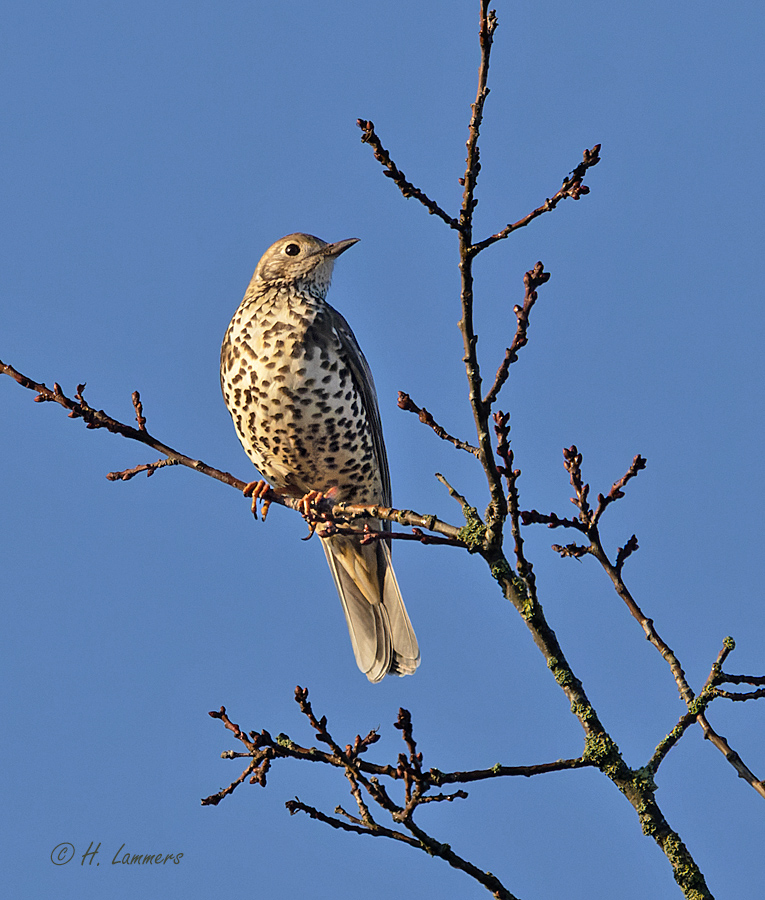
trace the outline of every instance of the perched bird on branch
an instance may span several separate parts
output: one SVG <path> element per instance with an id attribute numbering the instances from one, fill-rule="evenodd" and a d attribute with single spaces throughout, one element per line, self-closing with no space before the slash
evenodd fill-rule
<path id="1" fill-rule="evenodd" d="M 390 476 L 372 373 L 347 321 L 325 301 L 336 259 L 356 242 L 355 238 L 329 244 L 309 234 L 295 233 L 274 243 L 261 258 L 243 299 L 226 332 L 221 351 L 221 386 L 243 449 L 274 491 L 304 499 L 306 507 L 326 493 L 336 502 L 391 506 Z M 419 663 L 419 648 L 392 568 L 389 542 L 381 539 L 362 545 L 360 536 L 320 535 L 321 541 L 343 606 L 357 664 L 371 682 L 378 682 L 387 674 L 412 674 Z M 266 482 L 248 484 L 249 493 L 262 494 Z M 372 520 L 371 529 L 389 530 L 389 523 Z"/>

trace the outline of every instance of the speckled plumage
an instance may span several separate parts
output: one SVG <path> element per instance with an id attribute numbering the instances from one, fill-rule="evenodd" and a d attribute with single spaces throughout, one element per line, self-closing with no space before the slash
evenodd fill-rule
<path id="1" fill-rule="evenodd" d="M 221 351 L 221 387 L 238 435 L 250 459 L 275 490 L 295 496 L 333 489 L 336 500 L 391 505 L 390 479 L 374 385 L 369 367 L 346 320 L 325 301 L 335 259 L 357 241 L 350 240 L 329 244 L 305 233 L 284 236 L 266 251 L 228 328 Z M 362 546 L 358 538 L 335 536 L 321 540 L 343 605 L 357 663 L 371 681 L 379 681 L 386 673 L 412 674 L 419 663 L 419 651 L 390 562 L 390 547 L 383 540 Z"/>

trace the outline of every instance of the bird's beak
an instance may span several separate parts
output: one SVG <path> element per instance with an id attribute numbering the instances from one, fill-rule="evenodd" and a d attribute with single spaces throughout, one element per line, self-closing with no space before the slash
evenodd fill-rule
<path id="1" fill-rule="evenodd" d="M 329 257 L 336 258 L 352 246 L 359 241 L 359 239 L 351 238 L 329 244 L 322 249 L 322 255 Z"/>

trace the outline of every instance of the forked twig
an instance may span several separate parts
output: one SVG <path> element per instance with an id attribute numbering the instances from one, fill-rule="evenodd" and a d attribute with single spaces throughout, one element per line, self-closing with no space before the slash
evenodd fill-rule
<path id="1" fill-rule="evenodd" d="M 250 760 L 244 771 L 226 788 L 202 801 L 203 805 L 216 805 L 249 777 L 250 783 L 265 786 L 265 774 L 261 780 L 250 774 L 263 769 L 273 760 L 290 757 L 318 762 L 343 770 L 358 810 L 358 815 L 351 814 L 338 804 L 330 815 L 296 798 L 285 803 L 290 815 L 301 812 L 336 829 L 402 842 L 443 860 L 453 867 L 466 873 L 502 900 L 517 900 L 493 874 L 482 870 L 456 853 L 449 844 L 439 842 L 417 824 L 414 817 L 418 808 L 429 803 L 450 802 L 467 798 L 467 793 L 462 789 L 449 793 L 433 793 L 432 788 L 441 784 L 472 781 L 516 775 L 528 775 L 593 765 L 582 760 L 564 760 L 536 767 L 495 767 L 490 770 L 461 773 L 444 773 L 435 769 L 425 770 L 414 738 L 411 716 L 407 710 L 400 709 L 395 725 L 401 732 L 407 752 L 399 754 L 396 766 L 370 763 L 363 755 L 380 737 L 375 729 L 364 738 L 358 736 L 344 747 L 328 730 L 326 716 L 316 717 L 306 689 L 299 686 L 295 690 L 295 700 L 314 731 L 316 740 L 328 747 L 326 751 L 300 746 L 282 733 L 275 739 L 266 731 L 245 733 L 228 716 L 224 707 L 209 714 L 221 721 L 248 750 L 247 754 L 222 754 L 227 759 L 243 757 Z M 404 804 L 395 803 L 379 778 L 386 778 L 404 785 Z M 370 811 L 371 802 L 391 817 L 394 828 L 380 824 Z"/>

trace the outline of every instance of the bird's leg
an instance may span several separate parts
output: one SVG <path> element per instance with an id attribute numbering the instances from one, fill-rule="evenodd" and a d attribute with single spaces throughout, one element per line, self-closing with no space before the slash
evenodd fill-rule
<path id="1" fill-rule="evenodd" d="M 267 482 L 263 480 L 247 483 L 243 491 L 244 496 L 252 498 L 252 513 L 256 519 L 258 518 L 257 505 L 258 500 L 262 500 L 261 511 L 261 516 L 263 521 L 265 521 L 271 502 L 267 495 L 271 489 Z"/>

